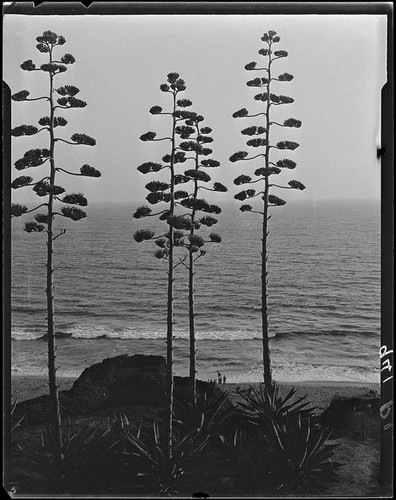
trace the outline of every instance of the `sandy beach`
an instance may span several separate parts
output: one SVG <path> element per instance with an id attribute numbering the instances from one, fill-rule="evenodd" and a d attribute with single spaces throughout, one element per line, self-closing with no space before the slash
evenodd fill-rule
<path id="1" fill-rule="evenodd" d="M 296 397 L 308 395 L 308 399 L 321 411 L 328 407 L 332 398 L 337 396 L 344 397 L 361 397 L 371 390 L 379 392 L 379 385 L 375 384 L 355 382 L 322 382 L 309 381 L 305 382 L 297 382 L 293 384 L 287 383 L 279 383 L 281 396 L 286 394 L 294 386 L 297 390 Z M 19 402 L 37 397 L 45 394 L 49 394 L 48 383 L 46 377 L 39 375 L 32 375 L 26 376 L 13 374 L 11 381 L 11 396 L 13 401 L 17 397 Z M 251 387 L 257 387 L 258 383 L 246 383 L 220 384 L 219 387 L 228 392 L 233 400 L 238 399 L 237 390 L 247 390 Z M 58 377 L 60 391 L 71 389 L 76 378 L 68 377 Z"/>
<path id="2" fill-rule="evenodd" d="M 372 415 L 350 414 L 350 422 L 345 429 L 339 429 L 330 442 L 339 444 L 334 459 L 343 464 L 339 474 L 339 482 L 332 486 L 329 495 L 334 497 L 347 496 L 369 497 L 376 496 L 379 491 L 379 487 L 377 479 L 379 472 L 379 441 L 376 428 L 376 417 Z M 334 397 L 353 398 L 366 397 L 369 391 L 380 392 L 377 384 L 345 382 L 322 382 L 308 381 L 292 384 L 285 384 L 279 383 L 280 396 L 285 396 L 292 387 L 297 389 L 296 397 L 308 396 L 307 400 L 317 407 L 317 414 L 321 413 L 327 408 Z M 39 375 L 13 375 L 11 381 L 11 400 L 18 398 L 18 402 L 34 398 L 48 393 L 48 386 L 46 377 Z M 250 387 L 257 388 L 258 383 L 227 384 L 217 386 L 229 394 L 229 398 L 234 402 L 241 400 L 238 391 L 247 391 Z M 76 378 L 68 377 L 59 377 L 59 385 L 61 391 L 71 389 Z M 366 426 L 365 435 L 361 436 L 362 425 Z M 25 432 L 22 427 L 21 432 Z"/>

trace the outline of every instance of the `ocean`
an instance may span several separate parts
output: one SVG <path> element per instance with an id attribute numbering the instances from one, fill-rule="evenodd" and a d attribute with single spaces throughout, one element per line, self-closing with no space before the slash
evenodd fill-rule
<path id="1" fill-rule="evenodd" d="M 280 382 L 324 381 L 379 382 L 380 310 L 380 201 L 339 201 L 290 201 L 286 206 L 273 208 L 270 223 L 268 266 L 269 274 L 269 323 L 271 358 L 274 379 Z M 87 206 L 88 217 L 78 222 L 57 218 L 58 228 L 67 228 L 66 234 L 55 240 L 55 302 L 59 375 L 78 376 L 85 368 L 106 358 L 122 354 L 166 354 L 166 296 L 167 262 L 153 257 L 157 246 L 152 242 L 135 243 L 133 232 L 144 227 L 164 230 L 165 224 L 152 218 L 137 220 L 133 218 L 134 204 L 105 204 Z M 196 261 L 196 318 L 198 377 L 204 380 L 215 378 L 219 370 L 229 382 L 262 382 L 261 317 L 261 219 L 259 215 L 239 212 L 237 203 L 229 202 L 218 217 L 219 223 L 210 229 L 222 235 L 221 244 L 206 244 L 206 254 Z M 23 232 L 23 226 L 28 217 L 24 216 L 12 220 L 12 271 L 11 344 L 13 373 L 45 374 L 47 368 L 45 273 L 46 234 Z M 188 276 L 183 264 L 176 267 L 175 326 L 175 375 L 188 376 Z M 186 252 L 179 248 L 175 259 L 182 259 Z"/>

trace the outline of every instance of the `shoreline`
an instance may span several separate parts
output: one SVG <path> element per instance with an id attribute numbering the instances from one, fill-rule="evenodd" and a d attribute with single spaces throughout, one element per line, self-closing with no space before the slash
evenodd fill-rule
<path id="1" fill-rule="evenodd" d="M 358 397 L 363 397 L 371 390 L 379 393 L 380 389 L 379 384 L 372 383 L 344 381 L 299 381 L 294 383 L 288 382 L 278 382 L 279 388 L 280 396 L 284 396 L 294 387 L 297 391 L 295 397 L 300 397 L 307 394 L 307 400 L 311 400 L 312 404 L 322 410 L 326 409 L 334 397 L 345 397 L 349 398 Z M 30 375 L 18 373 L 11 376 L 11 397 L 14 401 L 16 397 L 19 402 L 35 398 L 49 393 L 48 380 L 46 376 L 35 374 Z M 218 384 L 218 387 L 229 394 L 232 400 L 240 400 L 240 396 L 238 396 L 238 390 L 246 391 L 250 388 L 259 388 L 260 382 L 241 382 L 239 383 L 232 383 Z M 58 377 L 59 388 L 61 391 L 71 389 L 77 377 L 63 376 Z"/>

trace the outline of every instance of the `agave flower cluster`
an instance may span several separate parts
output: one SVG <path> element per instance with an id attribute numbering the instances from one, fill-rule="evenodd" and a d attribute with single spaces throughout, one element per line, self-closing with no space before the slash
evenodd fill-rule
<path id="1" fill-rule="evenodd" d="M 165 182 L 155 180 L 147 183 L 145 187 L 149 192 L 146 199 L 150 205 L 156 205 L 161 202 L 167 203 L 168 207 L 154 213 L 151 207 L 146 205 L 138 207 L 134 214 L 136 219 L 152 216 L 156 216 L 165 221 L 174 229 L 173 234 L 170 230 L 159 236 L 150 230 L 144 229 L 137 231 L 134 236 L 135 240 L 139 242 L 146 240 L 153 239 L 159 248 L 155 253 L 156 258 L 169 258 L 169 241 L 172 236 L 175 247 L 183 247 L 194 253 L 199 252 L 199 256 L 204 254 L 203 245 L 207 242 L 221 242 L 221 236 L 210 232 L 208 241 L 194 233 L 203 226 L 210 227 L 217 223 L 217 219 L 211 214 L 220 214 L 221 210 L 218 206 L 214 205 L 199 197 L 199 192 L 203 190 L 214 191 L 227 191 L 226 187 L 218 182 L 214 182 L 210 188 L 205 185 L 211 182 L 211 176 L 202 169 L 214 168 L 220 166 L 219 162 L 208 157 L 212 154 L 212 150 L 205 145 L 212 142 L 213 138 L 209 135 L 213 130 L 209 127 L 201 125 L 205 117 L 185 108 L 192 106 L 192 102 L 188 99 L 179 99 L 177 94 L 185 90 L 185 84 L 177 73 L 169 73 L 168 78 L 168 83 L 160 85 L 161 92 L 173 93 L 175 106 L 171 113 L 167 113 L 159 106 L 150 107 L 150 113 L 154 115 L 173 115 L 174 129 L 173 137 L 158 138 L 156 132 L 150 131 L 140 137 L 140 141 L 147 142 L 167 140 L 172 142 L 172 152 L 162 157 L 162 163 L 146 162 L 137 167 L 142 174 L 158 173 L 164 170 L 170 170 L 169 181 Z M 182 169 L 180 173 L 176 172 L 176 167 L 191 160 L 194 164 L 193 168 Z M 183 184 L 183 189 L 179 188 Z"/>
<path id="2" fill-rule="evenodd" d="M 281 169 L 295 169 L 296 163 L 287 158 L 271 161 L 270 154 L 272 149 L 292 151 L 299 147 L 298 143 L 286 140 L 280 141 L 275 144 L 270 144 L 270 128 L 274 125 L 282 127 L 297 128 L 301 127 L 301 121 L 294 118 L 289 118 L 280 123 L 271 120 L 272 110 L 274 106 L 290 104 L 294 102 L 293 98 L 284 95 L 271 92 L 272 82 L 290 82 L 294 76 L 286 72 L 273 77 L 272 65 L 275 60 L 287 57 L 288 53 L 283 50 L 275 50 L 276 44 L 280 42 L 280 38 L 275 31 L 267 31 L 261 39 L 265 46 L 257 52 L 266 59 L 266 64 L 260 66 L 254 61 L 249 63 L 244 67 L 248 71 L 264 71 L 264 76 L 255 78 L 247 82 L 248 87 L 261 89 L 260 93 L 254 95 L 254 100 L 264 103 L 264 110 L 250 115 L 246 108 L 240 109 L 233 114 L 233 118 L 249 118 L 258 117 L 262 119 L 262 124 L 249 126 L 241 131 L 242 135 L 253 137 L 246 142 L 246 145 L 257 150 L 251 157 L 248 151 L 239 151 L 230 156 L 230 161 L 233 162 L 260 159 L 264 167 L 254 170 L 254 177 L 243 174 L 234 179 L 234 185 L 253 184 L 257 183 L 265 189 L 246 189 L 237 193 L 234 198 L 240 201 L 260 197 L 266 206 L 283 206 L 286 202 L 277 196 L 269 194 L 269 188 L 273 187 L 302 190 L 306 188 L 301 182 L 294 180 L 289 181 L 288 186 L 281 186 L 274 184 L 270 184 L 269 177 L 280 174 Z M 239 209 L 244 212 L 257 212 L 252 205 L 244 204 Z M 258 213 L 265 214 L 260 209 Z"/>
<path id="3" fill-rule="evenodd" d="M 272 380 L 269 346 L 268 317 L 268 289 L 267 251 L 269 211 L 269 207 L 277 207 L 285 205 L 286 201 L 272 193 L 273 188 L 278 189 L 295 189 L 302 190 L 306 188 L 300 181 L 292 180 L 286 185 L 275 184 L 271 179 L 281 173 L 282 169 L 295 169 L 296 163 L 288 158 L 274 160 L 271 155 L 275 150 L 282 151 L 288 150 L 292 151 L 299 147 L 298 143 L 288 140 L 283 140 L 273 144 L 270 140 L 271 127 L 297 128 L 301 127 L 301 121 L 294 118 L 288 118 L 281 123 L 272 120 L 274 107 L 288 105 L 294 102 L 293 98 L 282 94 L 274 93 L 272 87 L 281 85 L 285 82 L 290 82 L 294 76 L 285 72 L 274 77 L 273 70 L 273 65 L 275 61 L 286 58 L 289 54 L 284 50 L 275 50 L 280 38 L 275 31 L 269 31 L 261 37 L 264 45 L 258 52 L 265 60 L 264 64 L 258 64 L 255 60 L 245 65 L 246 71 L 263 72 L 263 76 L 255 77 L 247 82 L 248 88 L 259 89 L 259 93 L 254 95 L 254 99 L 260 106 L 259 110 L 250 114 L 246 108 L 242 108 L 233 113 L 233 117 L 239 119 L 254 118 L 257 123 L 244 128 L 241 132 L 243 136 L 249 136 L 246 144 L 249 148 L 253 148 L 253 153 L 245 150 L 235 152 L 229 159 L 232 163 L 239 162 L 259 162 L 259 168 L 256 167 L 252 174 L 244 173 L 234 178 L 234 185 L 246 187 L 235 194 L 234 198 L 242 203 L 239 208 L 243 212 L 259 213 L 262 217 L 262 237 L 261 266 L 262 270 L 261 283 L 261 311 L 262 319 L 264 383 L 269 391 Z M 258 199 L 262 201 L 254 207 L 252 201 Z"/>
<path id="4" fill-rule="evenodd" d="M 67 53 L 61 56 L 59 60 L 54 59 L 55 48 L 65 44 L 65 38 L 51 31 L 46 31 L 35 39 L 39 43 L 35 46 L 39 52 L 48 56 L 48 62 L 37 66 L 31 59 L 21 63 L 21 69 L 27 71 L 39 71 L 50 74 L 50 91 L 48 96 L 30 98 L 30 91 L 22 90 L 12 95 L 12 99 L 17 102 L 43 100 L 49 102 L 50 116 L 42 116 L 38 121 L 39 128 L 34 125 L 19 125 L 11 130 L 13 137 L 32 136 L 44 131 L 49 133 L 51 147 L 47 148 L 29 150 L 19 159 L 14 164 L 16 169 L 20 171 L 35 167 L 42 167 L 46 162 L 50 163 L 49 174 L 34 182 L 32 176 L 23 175 L 14 179 L 11 186 L 14 190 L 31 185 L 38 197 L 47 197 L 47 201 L 30 210 L 25 205 L 13 204 L 11 210 L 12 217 L 17 217 L 44 206 L 48 207 L 54 200 L 68 205 L 61 208 L 60 212 L 53 212 L 52 217 L 58 215 L 76 221 L 86 217 L 86 213 L 73 205 L 86 206 L 88 200 L 80 193 L 74 193 L 61 196 L 65 191 L 64 187 L 55 185 L 55 173 L 60 171 L 73 175 L 92 177 L 100 177 L 100 172 L 89 165 L 83 165 L 78 173 L 70 172 L 55 166 L 54 151 L 56 142 L 60 141 L 74 145 L 86 145 L 93 146 L 97 143 L 92 137 L 81 133 L 73 133 L 70 141 L 54 135 L 54 128 L 65 127 L 69 122 L 62 116 L 55 116 L 56 109 L 83 108 L 87 103 L 74 97 L 79 93 L 79 89 L 72 85 L 65 85 L 55 88 L 55 80 L 58 74 L 67 72 L 67 66 L 74 63 L 75 59 L 72 55 Z M 37 213 L 33 220 L 25 224 L 25 232 L 42 232 L 45 228 L 43 224 L 48 224 L 49 220 L 47 214 Z"/>

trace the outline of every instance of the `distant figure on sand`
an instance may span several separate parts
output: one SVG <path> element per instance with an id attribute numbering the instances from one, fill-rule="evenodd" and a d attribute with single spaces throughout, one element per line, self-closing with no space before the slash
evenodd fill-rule
<path id="1" fill-rule="evenodd" d="M 218 371 L 217 370 L 218 379 L 218 383 L 221 384 L 222 382 L 222 377 L 220 372 Z"/>

